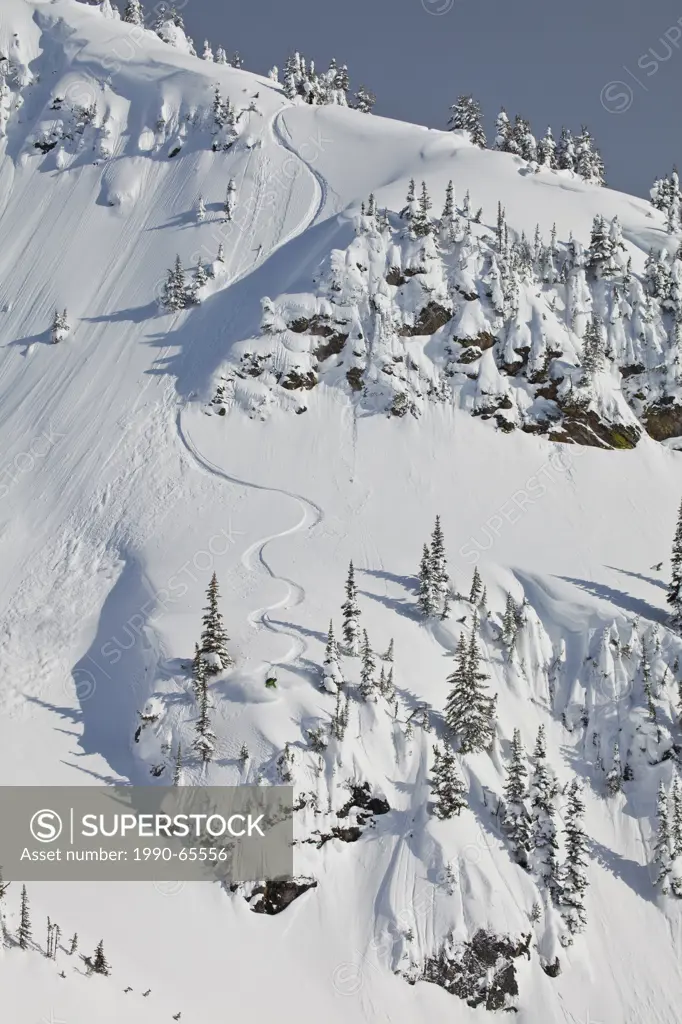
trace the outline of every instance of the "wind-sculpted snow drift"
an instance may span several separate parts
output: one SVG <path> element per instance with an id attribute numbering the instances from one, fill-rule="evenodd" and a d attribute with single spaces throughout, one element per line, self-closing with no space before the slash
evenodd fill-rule
<path id="1" fill-rule="evenodd" d="M 165 37 L 112 17 L 110 5 L 4 0 L 0 13 L 0 219 L 0 773 L 0 782 L 29 784 L 294 784 L 295 879 L 261 885 L 30 886 L 34 946 L 16 948 L 21 887 L 13 882 L 1 900 L 0 984 L 12 1024 L 223 1019 L 352 1022 L 471 1021 L 512 1008 L 529 1024 L 583 1022 L 668 1024 L 679 1019 L 682 802 L 678 785 L 681 639 L 669 624 L 666 588 L 679 485 L 679 239 L 652 204 L 472 144 L 463 134 L 431 131 L 349 109 L 290 102 L 278 82 L 194 57 L 180 27 Z M 196 686 L 204 594 L 215 571 L 232 661 Z M 461 680 L 475 682 L 494 713 L 487 750 L 454 736 Z M 47 915 L 87 953 L 103 938 L 112 975 L 85 977 L 77 954 L 44 958 L 42 922 Z M 426 548 L 439 514 L 445 549 Z M 343 595 L 350 560 L 358 593 Z M 669 803 L 668 835 L 658 827 Z"/>

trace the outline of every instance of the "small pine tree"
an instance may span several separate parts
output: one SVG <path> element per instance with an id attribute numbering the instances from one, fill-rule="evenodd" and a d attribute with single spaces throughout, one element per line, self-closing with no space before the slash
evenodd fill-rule
<path id="1" fill-rule="evenodd" d="M 112 972 L 104 954 L 103 942 L 101 939 L 96 948 L 92 964 L 92 969 L 94 973 L 107 976 Z"/>
<path id="2" fill-rule="evenodd" d="M 417 205 L 417 210 L 411 221 L 412 232 L 417 238 L 425 237 L 431 233 L 431 221 L 429 212 L 432 206 L 432 202 L 428 193 L 425 182 L 422 182 L 420 196 Z"/>
<path id="3" fill-rule="evenodd" d="M 67 335 L 70 331 L 70 327 L 68 320 L 67 310 L 65 309 L 61 312 L 56 309 L 53 319 L 51 334 L 52 342 L 56 344 L 64 340 Z"/>
<path id="4" fill-rule="evenodd" d="M 389 645 L 385 653 L 382 657 L 383 660 L 392 663 L 394 659 L 394 640 L 395 639 L 391 638 Z"/>
<path id="5" fill-rule="evenodd" d="M 503 824 L 511 843 L 515 859 L 524 868 L 528 868 L 528 858 L 531 846 L 531 824 L 526 802 L 528 793 L 527 782 L 528 773 L 525 761 L 525 754 L 519 729 L 515 729 L 511 746 L 511 759 L 507 768 L 507 778 L 505 784 L 505 812 Z"/>
<path id="6" fill-rule="evenodd" d="M 354 564 L 351 560 L 345 587 L 346 599 L 341 609 L 343 616 L 342 632 L 344 639 L 347 653 L 356 657 L 359 651 L 360 632 L 359 621 L 360 611 L 357 600 L 358 590 L 355 580 Z"/>
<path id="7" fill-rule="evenodd" d="M 25 884 L 23 884 L 21 894 L 20 917 L 20 923 L 18 935 L 20 949 L 27 949 L 31 938 L 32 930 L 30 918 L 30 910 L 27 892 Z"/>
<path id="8" fill-rule="evenodd" d="M 562 874 L 561 908 L 570 934 L 574 935 L 583 931 L 586 925 L 585 894 L 588 887 L 587 866 L 588 839 L 583 827 L 584 812 L 585 808 L 582 796 L 582 786 L 578 779 L 574 779 L 569 790 L 564 834 L 566 838 L 566 858 Z"/>
<path id="9" fill-rule="evenodd" d="M 203 222 L 206 217 L 206 210 L 204 200 L 202 195 L 199 195 L 197 203 L 196 214 L 198 222 Z"/>
<path id="10" fill-rule="evenodd" d="M 214 572 L 207 590 L 207 605 L 204 610 L 203 623 L 203 630 L 201 635 L 200 650 L 208 674 L 216 674 L 222 671 L 232 663 L 227 647 L 229 638 L 225 629 L 222 615 L 218 609 L 219 589 L 216 573 Z"/>
<path id="11" fill-rule="evenodd" d="M 467 806 L 466 793 L 466 787 L 457 766 L 456 758 L 450 747 L 446 745 L 441 749 L 437 744 L 434 748 L 434 764 L 431 782 L 431 787 L 435 800 L 432 812 L 441 820 L 449 819 L 460 814 L 461 810 Z"/>
<path id="12" fill-rule="evenodd" d="M 73 955 L 77 952 L 78 946 L 78 934 L 75 932 L 71 940 L 69 951 L 69 955 Z"/>
<path id="13" fill-rule="evenodd" d="M 363 113 L 372 113 L 376 100 L 376 96 L 372 91 L 361 85 L 358 89 L 355 95 L 355 101 L 353 104 L 354 108 Z"/>

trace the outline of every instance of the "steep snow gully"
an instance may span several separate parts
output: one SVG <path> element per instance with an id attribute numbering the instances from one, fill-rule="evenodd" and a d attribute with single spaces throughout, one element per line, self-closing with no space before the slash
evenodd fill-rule
<path id="1" fill-rule="evenodd" d="M 231 475 L 215 464 L 200 451 L 183 421 L 182 410 L 177 415 L 178 434 L 185 448 L 203 470 L 232 484 L 285 497 L 296 503 L 301 513 L 300 518 L 295 524 L 253 542 L 243 554 L 241 560 L 245 568 L 252 573 L 262 572 L 272 580 L 282 584 L 285 589 L 283 597 L 274 603 L 254 610 L 248 616 L 249 624 L 256 629 L 267 629 L 276 634 L 290 637 L 292 642 L 289 650 L 275 662 L 266 666 L 273 671 L 275 666 L 295 662 L 305 654 L 308 644 L 298 633 L 276 625 L 270 620 L 269 613 L 276 610 L 293 608 L 302 603 L 306 596 L 304 588 L 289 578 L 277 575 L 265 556 L 266 548 L 275 541 L 301 532 L 311 530 L 322 522 L 324 515 L 323 510 L 307 498 L 280 488 L 261 485 Z M 269 126 L 272 138 L 297 159 L 309 174 L 312 186 L 311 202 L 306 215 L 298 226 L 279 239 L 267 253 L 262 253 L 249 269 L 251 273 L 276 252 L 315 223 L 325 207 L 328 191 L 325 179 L 297 151 L 291 141 L 282 112 L 274 116 Z"/>

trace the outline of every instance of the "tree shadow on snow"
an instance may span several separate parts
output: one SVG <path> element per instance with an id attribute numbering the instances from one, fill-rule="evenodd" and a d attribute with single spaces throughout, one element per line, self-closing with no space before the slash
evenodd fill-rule
<path id="1" fill-rule="evenodd" d="M 366 569 L 359 569 L 358 572 L 379 579 L 391 582 L 414 594 L 418 594 L 419 584 L 417 577 L 411 576 L 401 576 L 384 570 Z"/>
<path id="2" fill-rule="evenodd" d="M 669 621 L 667 613 L 642 599 L 636 598 L 629 594 L 606 585 L 566 576 L 557 576 L 556 578 L 566 581 L 595 596 L 643 618 L 665 624 Z"/>
<path id="3" fill-rule="evenodd" d="M 657 893 L 653 883 L 648 865 L 643 865 L 623 857 L 591 837 L 589 841 L 591 855 L 601 866 L 625 883 L 629 888 L 643 899 L 655 903 L 657 898 Z"/>
<path id="4" fill-rule="evenodd" d="M 110 314 L 82 318 L 83 322 L 96 323 L 115 323 L 120 322 L 141 323 L 155 317 L 167 314 L 159 309 L 158 303 L 154 301 L 145 305 L 121 310 L 115 312 Z"/>
<path id="5" fill-rule="evenodd" d="M 368 591 L 360 590 L 359 593 L 363 596 L 375 601 L 392 611 L 402 616 L 416 620 L 421 616 L 418 607 L 412 602 L 407 599 L 391 598 L 387 596 L 375 594 Z"/>
<path id="6" fill-rule="evenodd" d="M 664 581 L 651 578 L 639 573 L 610 566 L 605 566 L 610 570 L 629 576 L 664 590 L 667 592 L 667 586 Z"/>

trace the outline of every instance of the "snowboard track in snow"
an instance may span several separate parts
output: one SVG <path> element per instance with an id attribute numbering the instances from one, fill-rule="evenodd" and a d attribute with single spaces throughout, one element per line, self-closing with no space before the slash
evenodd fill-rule
<path id="1" fill-rule="evenodd" d="M 255 628 L 266 629 L 277 635 L 289 636 L 293 642 L 289 651 L 272 664 L 283 665 L 298 661 L 307 650 L 308 644 L 297 632 L 276 626 L 269 618 L 269 612 L 294 607 L 305 601 L 306 593 L 303 587 L 286 577 L 277 574 L 265 557 L 265 550 L 270 543 L 305 530 L 310 531 L 324 520 L 324 511 L 308 498 L 281 488 L 260 484 L 230 475 L 202 454 L 198 449 L 182 423 L 182 410 L 177 417 L 178 434 L 186 449 L 199 466 L 207 472 L 232 484 L 268 493 L 282 495 L 296 502 L 302 514 L 300 519 L 293 526 L 255 541 L 243 554 L 240 561 L 249 572 L 256 572 L 255 564 L 261 566 L 269 578 L 283 584 L 286 589 L 284 597 L 270 605 L 252 611 L 248 616 L 249 623 Z"/>

